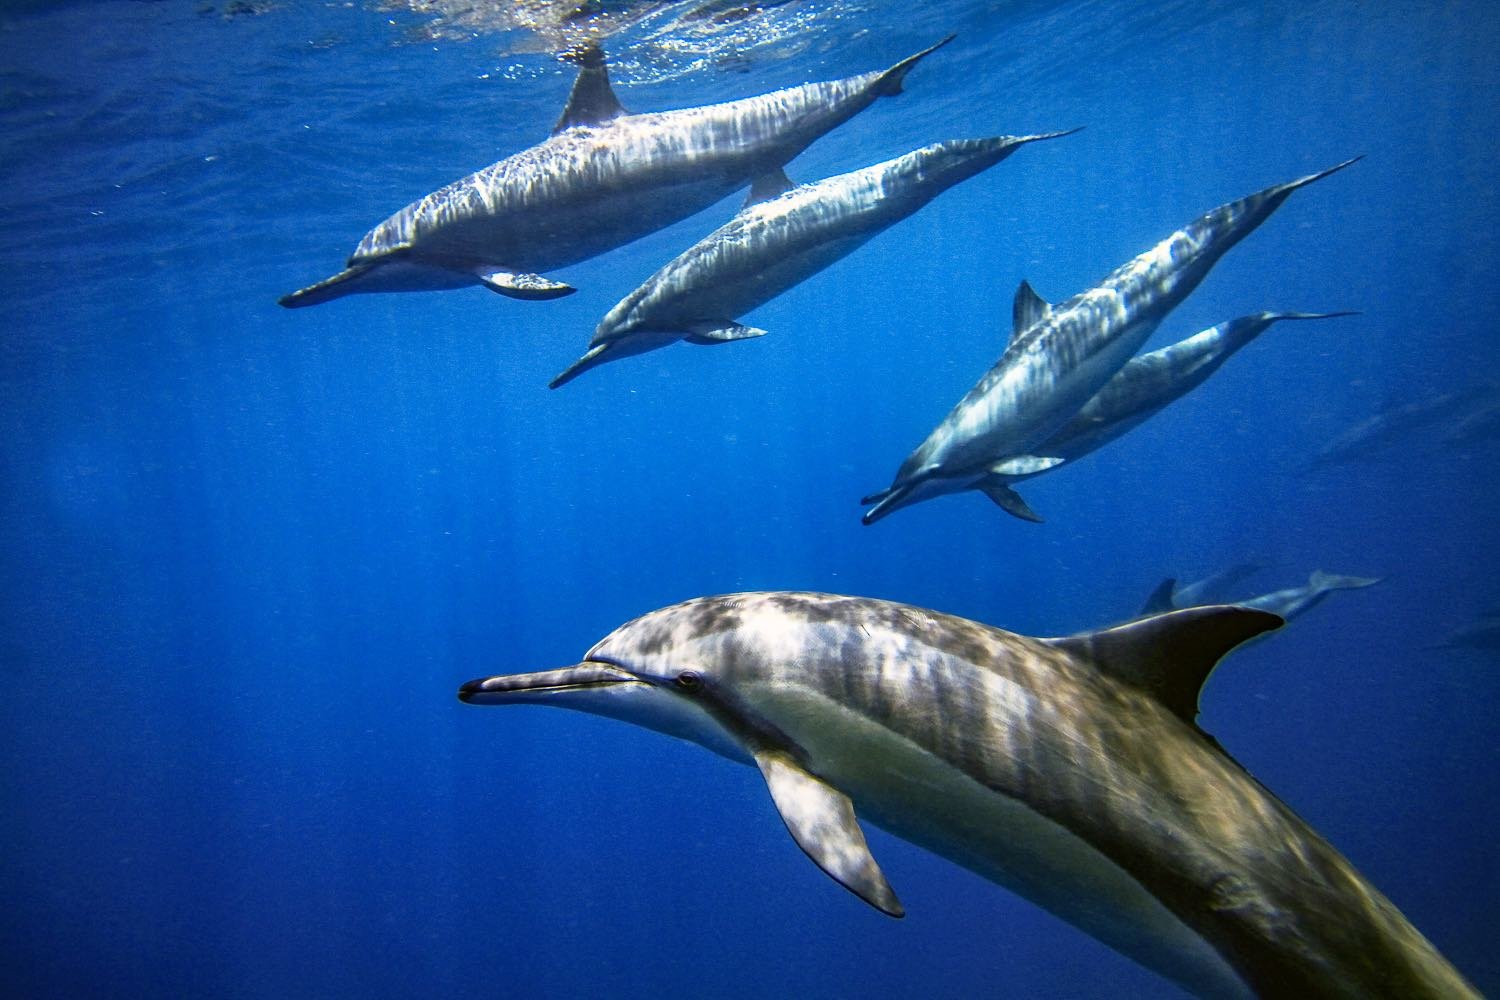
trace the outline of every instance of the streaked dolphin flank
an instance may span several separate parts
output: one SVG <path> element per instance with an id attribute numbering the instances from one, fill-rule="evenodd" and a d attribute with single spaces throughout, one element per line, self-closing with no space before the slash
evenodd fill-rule
<path id="1" fill-rule="evenodd" d="M 1459 973 L 1340 855 L 1196 726 L 1200 684 L 1229 649 L 1282 623 L 1268 612 L 1225 606 L 1195 608 L 1065 639 L 1035 639 L 924 609 L 877 600 L 808 593 L 759 593 L 697 599 L 656 611 L 615 630 L 571 668 L 470 681 L 458 697 L 475 704 L 548 703 L 630 721 L 757 766 L 791 835 L 817 866 L 865 901 L 893 917 L 904 910 L 868 847 L 855 813 L 1026 897 L 1143 965 L 1202 996 L 1477 997 Z"/>
<path id="2" fill-rule="evenodd" d="M 937 143 L 863 169 L 794 188 L 780 171 L 757 181 L 745 206 L 727 223 L 657 271 L 600 321 L 586 354 L 551 382 L 555 389 L 599 364 L 683 341 L 710 346 L 760 336 L 766 331 L 737 323 L 739 317 L 813 276 L 914 212 L 951 187 L 999 163 L 1024 144 L 1071 133 L 1058 133 Z"/>
<path id="3" fill-rule="evenodd" d="M 1041 520 L 1012 488 L 1014 483 L 1060 468 L 1118 439 L 1206 381 L 1230 357 L 1277 321 L 1319 319 L 1356 315 L 1348 311 L 1327 313 L 1263 312 L 1228 321 L 1159 350 L 1132 359 L 1062 427 L 1034 450 L 1037 454 L 1055 457 L 1061 461 L 1036 470 L 1007 475 L 991 472 L 971 486 L 987 495 L 1006 511 L 1025 520 Z"/>
<path id="4" fill-rule="evenodd" d="M 776 171 L 818 138 L 881 98 L 901 93 L 904 76 L 922 58 L 951 40 L 953 35 L 885 70 L 828 82 L 806 84 L 747 99 L 668 112 L 627 115 L 611 89 L 602 51 L 590 45 L 579 56 L 582 66 L 565 110 L 550 139 L 450 184 L 405 207 L 366 234 L 341 273 L 281 298 L 284 307 L 310 306 L 357 292 L 436 290 L 481 285 L 516 299 L 552 299 L 575 290 L 543 274 L 619 247 L 696 213 L 766 173 Z"/>
<path id="5" fill-rule="evenodd" d="M 1097 286 L 1054 306 L 1045 302 L 1023 280 L 1013 303 L 1013 337 L 1001 357 L 900 467 L 891 486 L 861 501 L 874 505 L 862 518 L 869 525 L 898 508 L 938 496 L 971 489 L 987 475 L 1014 476 L 1042 471 L 1060 464 L 1063 459 L 1034 450 L 1071 418 L 1120 370 L 1168 313 L 1190 293 L 1228 250 L 1257 228 L 1294 191 L 1356 162 L 1356 157 L 1328 169 L 1259 192 L 1210 211 L 1112 273 Z"/>

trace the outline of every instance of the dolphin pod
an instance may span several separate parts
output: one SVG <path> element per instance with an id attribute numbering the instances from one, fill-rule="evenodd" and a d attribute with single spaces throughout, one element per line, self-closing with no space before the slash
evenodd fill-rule
<path id="1" fill-rule="evenodd" d="M 869 849 L 858 816 L 1020 894 L 1150 969 L 1200 995 L 1474 997 L 1472 986 L 1345 859 L 1196 725 L 1201 687 L 1223 655 L 1308 609 L 1330 591 L 1376 581 L 1314 573 L 1306 586 L 1264 595 L 1241 606 L 1203 604 L 1068 638 L 1033 638 L 895 602 L 813 593 L 758 593 L 697 599 L 656 611 L 615 630 L 572 667 L 468 681 L 458 697 L 473 704 L 551 704 L 630 721 L 757 767 L 792 838 L 823 871 L 880 912 L 901 917 L 904 908 Z M 750 185 L 750 198 L 729 222 L 653 274 L 600 321 L 586 354 L 552 381 L 554 388 L 601 364 L 679 341 L 718 345 L 763 334 L 740 319 L 1026 143 L 1067 133 L 945 142 L 816 183 L 793 188 L 782 167 L 803 149 L 883 96 L 899 94 L 907 71 L 951 36 L 885 70 L 712 106 L 632 116 L 618 102 L 598 48 L 585 48 L 569 102 L 549 139 L 423 197 L 367 233 L 342 272 L 281 299 L 288 308 L 312 305 L 353 293 L 483 287 L 517 299 L 554 299 L 574 291 L 547 273 L 630 243 Z M 866 498 L 865 524 L 932 496 L 979 489 L 1013 515 L 1038 519 L 1011 485 L 1096 451 L 1188 392 L 1273 322 L 1345 314 L 1263 313 L 1239 318 L 1132 361 L 1132 356 L 1228 250 L 1265 221 L 1293 191 L 1355 162 L 1351 160 L 1214 209 L 1070 300 L 1050 306 L 1023 281 L 1014 299 L 1012 339 L 997 363 L 902 465 L 889 488 Z M 1192 601 L 1249 573 L 1239 568 L 1194 588 L 1165 583 L 1154 599 Z M 1500 421 L 1484 410 L 1460 440 L 1485 440 Z M 1385 433 L 1379 427 L 1345 449 L 1356 454 Z"/>
<path id="2" fill-rule="evenodd" d="M 1077 412 L 1121 369 L 1170 311 L 1193 291 L 1220 258 L 1267 219 L 1294 191 L 1349 166 L 1357 157 L 1325 170 L 1266 189 L 1210 211 L 1111 273 L 1098 285 L 1054 306 L 1042 300 L 1024 280 L 1013 299 L 1013 337 L 1001 357 L 900 467 L 890 487 L 861 501 L 874 506 L 862 516 L 870 525 L 898 508 L 945 494 L 980 488 L 987 477 L 1025 476 L 1057 466 L 1064 460 L 1060 456 L 1035 454 L 1035 449 Z"/>
<path id="3" fill-rule="evenodd" d="M 605 361 L 641 353 L 681 340 L 705 346 L 760 336 L 766 331 L 737 323 L 737 318 L 833 264 L 894 224 L 911 215 L 947 189 L 999 163 L 1024 144 L 1069 134 L 1053 133 L 937 143 L 860 170 L 794 188 L 781 172 L 758 181 L 743 209 L 724 225 L 653 274 L 645 283 L 610 310 L 598 326 L 587 353 L 550 383 L 554 389 Z"/>
<path id="4" fill-rule="evenodd" d="M 1282 623 L 1267 611 L 1227 606 L 1198 607 L 1063 639 L 1036 639 L 924 609 L 879 600 L 812 593 L 760 593 L 701 598 L 649 613 L 606 636 L 574 667 L 474 680 L 460 687 L 459 699 L 474 704 L 549 704 L 622 719 L 757 766 L 794 841 L 829 876 L 882 912 L 901 917 L 904 908 L 871 854 L 857 815 L 1022 895 L 1139 963 L 1203 996 L 1477 997 L 1472 987 L 1351 864 L 1196 726 L 1200 688 L 1222 655 Z"/>
<path id="5" fill-rule="evenodd" d="M 952 35 L 885 70 L 792 88 L 723 104 L 647 114 L 627 114 L 611 89 L 602 51 L 590 45 L 581 55 L 582 69 L 550 139 L 439 189 L 394 214 L 365 235 L 341 272 L 280 299 L 284 307 L 304 307 L 358 292 L 437 290 L 479 285 L 518 299 L 552 299 L 575 291 L 542 272 L 587 260 L 689 217 L 768 172 L 776 172 L 811 143 L 884 96 L 900 94 L 905 75 L 922 58 L 951 41 Z"/>

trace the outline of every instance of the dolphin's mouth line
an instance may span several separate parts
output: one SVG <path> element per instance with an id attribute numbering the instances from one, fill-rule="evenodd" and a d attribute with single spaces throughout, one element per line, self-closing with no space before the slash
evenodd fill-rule
<path id="1" fill-rule="evenodd" d="M 541 696 L 617 686 L 623 684 L 645 683 L 616 664 L 596 659 L 588 659 L 571 667 L 539 672 L 493 676 L 469 681 L 459 687 L 458 698 L 465 702 L 483 701 L 498 703 L 513 700 L 518 702 Z"/>

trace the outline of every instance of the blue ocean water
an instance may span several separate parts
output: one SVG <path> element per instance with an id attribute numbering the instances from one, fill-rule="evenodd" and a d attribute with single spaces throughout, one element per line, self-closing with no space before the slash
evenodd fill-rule
<path id="1" fill-rule="evenodd" d="M 12 996 L 1049 997 L 1175 996 L 1171 986 L 1008 892 L 876 830 L 870 843 L 909 911 L 892 922 L 827 881 L 790 841 L 754 771 L 624 724 L 549 710 L 466 707 L 453 694 L 470 677 L 574 663 L 597 638 L 636 614 L 702 593 L 803 588 L 899 599 L 1039 636 L 1127 619 L 1164 575 L 1193 579 L 1246 559 L 1264 563 L 1260 591 L 1299 582 L 1313 569 L 1386 577 L 1377 588 L 1335 596 L 1290 628 L 1229 658 L 1205 692 L 1204 728 L 1353 861 L 1484 992 L 1500 991 L 1495 654 L 1431 647 L 1499 603 L 1496 440 L 1451 444 L 1429 429 L 1364 462 L 1302 472 L 1317 449 L 1374 411 L 1495 376 L 1500 13 L 1491 5 L 1160 2 L 602 4 L 570 21 L 545 4 L 215 3 L 169 1 L 10 5 L 0 15 L 0 278 L 8 321 L 0 358 L 0 979 Z M 276 297 L 334 271 L 367 228 L 419 195 L 546 136 L 573 76 L 553 55 L 592 27 L 605 33 L 620 99 L 633 111 L 690 106 L 883 67 L 953 31 L 959 39 L 913 71 L 901 98 L 879 102 L 790 164 L 799 181 L 850 170 L 939 139 L 1086 127 L 1080 135 L 1022 150 L 747 319 L 772 335 L 711 350 L 682 345 L 606 366 L 553 393 L 545 383 L 582 351 L 599 316 L 650 272 L 729 216 L 739 199 L 558 275 L 581 291 L 556 303 L 516 303 L 481 290 L 363 297 L 290 313 Z M 1016 284 L 1064 299 L 1211 206 L 1362 153 L 1364 162 L 1295 196 L 1168 319 L 1152 346 L 1259 309 L 1361 310 L 1361 317 L 1273 327 L 1202 388 L 1103 452 L 1021 488 L 1046 524 L 1014 521 L 976 494 L 937 499 L 862 528 L 856 500 L 876 489 L 1003 349 Z"/>

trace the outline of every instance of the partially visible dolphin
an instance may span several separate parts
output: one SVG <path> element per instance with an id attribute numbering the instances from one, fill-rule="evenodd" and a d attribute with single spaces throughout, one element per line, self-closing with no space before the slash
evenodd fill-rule
<path id="1" fill-rule="evenodd" d="M 1473 649 L 1488 652 L 1500 651 L 1500 611 L 1492 611 L 1465 626 L 1451 632 L 1439 643 L 1428 648 L 1446 650 Z"/>
<path id="2" fill-rule="evenodd" d="M 1059 468 L 1116 440 L 1207 380 L 1226 360 L 1277 321 L 1333 318 L 1355 313 L 1262 312 L 1228 321 L 1164 348 L 1132 359 L 1059 430 L 1035 448 L 1036 453 L 1060 460 L 1043 468 L 1013 474 L 989 473 L 971 487 L 982 492 L 1008 512 L 1025 520 L 1041 520 L 1011 486 L 1016 482 Z"/>
<path id="3" fill-rule="evenodd" d="M 587 353 L 550 383 L 555 389 L 597 365 L 683 340 L 708 346 L 761 336 L 766 331 L 738 323 L 737 318 L 813 276 L 911 214 L 954 185 L 1002 161 L 1023 144 L 1070 134 L 1056 132 L 1038 135 L 941 142 L 863 169 L 794 188 L 781 171 L 758 179 L 744 207 L 729 222 L 664 266 L 612 309 L 598 325 Z"/>
<path id="4" fill-rule="evenodd" d="M 1229 599 L 1231 588 L 1264 568 L 1260 563 L 1237 563 L 1224 570 L 1188 584 L 1179 584 L 1175 578 L 1168 578 L 1159 585 L 1140 612 L 1141 616 L 1152 615 L 1207 604 L 1234 603 Z"/>
<path id="5" fill-rule="evenodd" d="M 1476 383 L 1385 408 L 1342 433 L 1321 450 L 1301 470 L 1309 472 L 1335 465 L 1373 458 L 1407 438 L 1456 420 L 1462 428 L 1464 419 L 1475 419 L 1487 404 L 1494 404 L 1500 391 L 1494 383 Z"/>
<path id="6" fill-rule="evenodd" d="M 1384 579 L 1332 574 L 1318 570 L 1311 573 L 1306 585 L 1278 590 L 1247 599 L 1234 601 L 1234 605 L 1266 611 L 1277 615 L 1287 621 L 1297 618 L 1319 603 L 1332 591 L 1370 587 Z M 1177 587 L 1171 578 L 1164 580 L 1143 606 L 1141 615 L 1150 615 L 1197 606 L 1203 603 L 1204 584 L 1217 583 L 1236 567 L 1219 576 L 1184 587 Z M 1222 593 L 1224 587 L 1214 586 L 1214 593 Z"/>
<path id="7" fill-rule="evenodd" d="M 1196 608 L 1063 639 L 1034 639 L 940 613 L 885 601 L 812 593 L 759 593 L 696 599 L 648 614 L 611 633 L 573 667 L 470 681 L 458 697 L 476 704 L 552 704 L 630 721 L 757 766 L 793 839 L 826 873 L 880 911 L 898 917 L 904 910 L 870 851 L 855 814 L 1013 890 L 1156 972 L 1204 996 L 1453 998 L 1478 996 L 1457 971 L 1337 852 L 1196 726 L 1200 687 L 1219 659 L 1234 646 L 1282 623 L 1275 614 L 1235 607 Z"/>
<path id="8" fill-rule="evenodd" d="M 341 273 L 281 298 L 284 307 L 310 306 L 357 292 L 437 290 L 479 285 L 517 299 L 552 299 L 575 290 L 543 274 L 619 247 L 698 212 L 760 176 L 779 169 L 818 138 L 883 97 L 901 93 L 904 76 L 922 58 L 951 40 L 953 35 L 885 70 L 829 82 L 813 83 L 729 103 L 656 113 L 627 115 L 611 89 L 602 51 L 591 45 L 579 57 L 582 67 L 563 114 L 550 139 L 450 184 L 407 206 L 366 234 Z"/>
<path id="9" fill-rule="evenodd" d="M 1099 285 L 1054 306 L 1046 303 L 1023 280 L 1013 304 L 1013 336 L 1001 357 L 900 467 L 891 486 L 862 500 L 873 506 L 862 519 L 868 525 L 901 507 L 942 495 L 971 489 L 988 475 L 1014 476 L 1041 471 L 1061 463 L 1062 458 L 1033 451 L 1064 424 L 1119 371 L 1162 321 L 1202 280 L 1227 251 L 1260 225 L 1293 191 L 1350 165 L 1357 157 L 1323 171 L 1269 188 L 1215 209 L 1108 275 Z"/>

